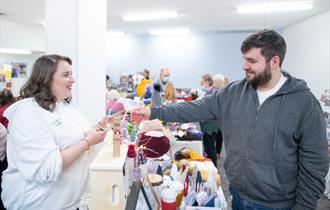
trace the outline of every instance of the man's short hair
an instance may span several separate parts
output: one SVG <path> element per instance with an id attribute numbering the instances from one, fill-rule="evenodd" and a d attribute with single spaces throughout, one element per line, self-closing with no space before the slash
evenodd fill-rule
<path id="1" fill-rule="evenodd" d="M 279 56 L 280 60 L 280 68 L 282 64 L 286 53 L 286 44 L 284 38 L 277 32 L 273 30 L 269 29 L 265 29 L 263 30 L 262 30 L 252 34 L 244 40 L 241 47 L 241 51 L 242 53 L 246 53 L 248 51 L 253 48 L 260 48 L 262 56 L 266 58 L 266 62 L 268 62 L 275 56 Z"/>

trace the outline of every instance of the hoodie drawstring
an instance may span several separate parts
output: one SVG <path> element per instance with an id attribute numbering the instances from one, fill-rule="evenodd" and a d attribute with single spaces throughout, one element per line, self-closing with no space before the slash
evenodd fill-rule
<path id="1" fill-rule="evenodd" d="M 280 118 L 280 116 L 284 102 L 285 102 L 285 97 L 286 99 L 287 94 L 284 94 L 282 98 L 281 104 L 279 108 L 278 115 L 277 113 L 277 118 L 275 123 L 274 136 L 274 150 L 278 149 L 277 148 L 277 138 L 278 126 Z"/>

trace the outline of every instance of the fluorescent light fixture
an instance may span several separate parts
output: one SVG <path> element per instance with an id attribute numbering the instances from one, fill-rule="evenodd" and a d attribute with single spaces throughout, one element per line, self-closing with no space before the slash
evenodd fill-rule
<path id="1" fill-rule="evenodd" d="M 126 34 L 124 32 L 120 31 L 109 31 L 108 34 L 110 37 L 114 37 L 117 38 L 121 37 L 125 37 Z"/>
<path id="2" fill-rule="evenodd" d="M 308 2 L 280 2 L 276 3 L 269 3 L 257 4 L 253 4 L 241 5 L 237 7 L 237 12 L 240 13 L 268 13 L 275 12 L 290 11 L 305 10 L 312 9 L 314 5 L 312 3 Z"/>
<path id="3" fill-rule="evenodd" d="M 153 29 L 149 30 L 149 34 L 154 35 L 185 35 L 190 33 L 190 30 L 187 28 L 166 28 L 164 29 Z"/>
<path id="4" fill-rule="evenodd" d="M 3 54 L 17 54 L 24 55 L 28 55 L 32 53 L 32 51 L 20 49 L 6 48 L 0 48 L 0 53 Z"/>
<path id="5" fill-rule="evenodd" d="M 179 16 L 178 12 L 174 11 L 160 11 L 156 12 L 156 11 L 154 12 L 143 13 L 137 14 L 139 13 L 129 15 L 125 15 L 122 17 L 124 21 L 140 21 L 155 20 L 164 19 L 175 18 Z"/>

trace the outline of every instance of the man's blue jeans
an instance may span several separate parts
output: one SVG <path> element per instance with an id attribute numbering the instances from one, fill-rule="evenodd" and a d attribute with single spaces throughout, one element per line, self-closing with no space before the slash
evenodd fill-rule
<path id="1" fill-rule="evenodd" d="M 232 196 L 232 210 L 291 210 L 291 208 L 271 208 L 262 206 L 248 201 L 243 199 L 244 198 L 239 197 L 239 196 L 234 190 L 230 189 L 230 192 Z"/>

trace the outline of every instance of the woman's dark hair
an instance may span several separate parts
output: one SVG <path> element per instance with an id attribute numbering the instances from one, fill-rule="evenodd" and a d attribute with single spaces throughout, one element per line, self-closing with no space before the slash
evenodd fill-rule
<path id="1" fill-rule="evenodd" d="M 45 109 L 49 111 L 54 111 L 56 104 L 56 99 L 55 95 L 51 92 L 51 86 L 53 79 L 54 73 L 56 72 L 58 65 L 60 61 L 65 61 L 72 65 L 72 62 L 70 58 L 63 56 L 54 54 L 52 55 L 45 55 L 38 58 L 33 65 L 32 72 L 27 82 L 23 86 L 20 90 L 20 95 L 18 98 L 19 100 L 26 98 L 33 97 L 40 106 Z M 66 103 L 70 103 L 72 97 L 67 97 L 69 98 L 64 99 Z"/>
<path id="2" fill-rule="evenodd" d="M 12 93 L 9 89 L 6 88 L 4 89 L 0 92 L 0 107 L 2 107 L 8 104 L 15 102 L 15 98 Z"/>
<path id="3" fill-rule="evenodd" d="M 282 64 L 286 53 L 286 44 L 284 39 L 280 34 L 273 30 L 269 29 L 265 29 L 250 35 L 250 36 L 243 41 L 241 48 L 241 52 L 244 53 L 248 51 L 253 48 L 261 48 L 261 53 L 264 58 L 265 56 L 266 62 L 268 62 L 275 56 L 279 56 L 280 60 L 280 68 Z"/>

